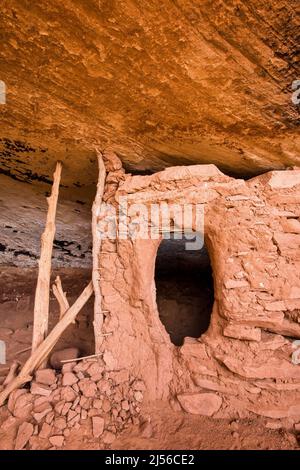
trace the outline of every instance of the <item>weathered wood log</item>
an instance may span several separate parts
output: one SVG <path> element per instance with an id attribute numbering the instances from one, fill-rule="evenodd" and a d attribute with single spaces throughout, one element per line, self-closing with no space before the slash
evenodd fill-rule
<path id="1" fill-rule="evenodd" d="M 61 281 L 60 276 L 56 276 L 55 282 L 52 286 L 52 289 L 55 296 L 59 304 L 60 310 L 60 319 L 61 319 L 69 308 L 70 307 L 66 294 L 63 290 Z"/>
<path id="2" fill-rule="evenodd" d="M 97 151 L 98 165 L 99 170 L 98 177 L 97 190 L 92 209 L 92 226 L 93 248 L 92 252 L 93 262 L 93 267 L 92 278 L 95 296 L 94 305 L 94 321 L 93 321 L 95 341 L 95 353 L 98 354 L 103 340 L 101 333 L 103 322 L 102 301 L 102 297 L 100 285 L 100 279 L 99 260 L 101 245 L 101 235 L 98 230 L 98 221 L 101 214 L 101 209 L 106 175 L 106 171 L 101 152 Z"/>
<path id="3" fill-rule="evenodd" d="M 56 211 L 61 177 L 62 166 L 61 162 L 57 162 L 55 171 L 53 177 L 53 183 L 51 195 L 47 200 L 48 204 L 48 209 L 45 229 L 41 239 L 41 251 L 39 263 L 39 268 L 37 284 L 35 296 L 33 333 L 32 346 L 32 352 L 34 352 L 46 337 L 48 332 L 49 303 L 50 293 L 51 260 L 52 256 L 53 243 L 56 229 L 55 224 Z"/>
<path id="4" fill-rule="evenodd" d="M 20 362 L 19 362 L 16 360 L 14 360 L 6 377 L 3 383 L 3 386 L 7 386 L 10 383 L 16 378 L 18 371 L 20 367 Z"/>
<path id="5" fill-rule="evenodd" d="M 56 325 L 46 338 L 31 355 L 26 362 L 17 377 L 10 382 L 7 386 L 0 394 L 0 406 L 2 406 L 12 391 L 20 387 L 31 380 L 33 372 L 47 359 L 50 353 L 57 342 L 61 335 L 74 320 L 81 309 L 89 299 L 93 292 L 93 286 L 91 281 L 72 306 L 68 310 L 62 318 Z"/>

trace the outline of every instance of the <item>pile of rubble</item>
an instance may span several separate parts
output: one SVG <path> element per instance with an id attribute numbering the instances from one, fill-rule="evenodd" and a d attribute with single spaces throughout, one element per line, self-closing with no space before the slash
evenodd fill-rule
<path id="1" fill-rule="evenodd" d="M 36 437 L 47 440 L 45 448 L 62 448 L 72 428 L 79 429 L 82 424 L 87 423 L 91 426 L 91 434 L 105 446 L 109 446 L 120 432 L 131 423 L 139 424 L 139 413 L 145 387 L 143 382 L 131 376 L 127 370 L 111 371 L 106 371 L 101 359 L 68 363 L 63 365 L 61 372 L 57 373 L 54 369 L 42 369 L 37 371 L 29 389 L 23 388 L 11 393 L 8 403 L 8 409 L 12 415 L 8 420 L 20 420 L 14 449 L 35 448 Z"/>

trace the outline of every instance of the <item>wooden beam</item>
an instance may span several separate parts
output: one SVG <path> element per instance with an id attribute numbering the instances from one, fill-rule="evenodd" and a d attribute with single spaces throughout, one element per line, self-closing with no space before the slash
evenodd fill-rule
<path id="1" fill-rule="evenodd" d="M 101 152 L 97 151 L 98 165 L 99 170 L 98 177 L 97 189 L 95 198 L 92 209 L 92 226 L 93 248 L 92 252 L 93 264 L 92 278 L 95 296 L 94 307 L 94 321 L 93 321 L 95 341 L 95 354 L 98 354 L 103 340 L 101 333 L 103 322 L 102 301 L 102 297 L 100 285 L 100 277 L 99 260 L 101 245 L 101 235 L 98 230 L 98 222 L 101 217 L 101 209 L 106 175 L 106 171 Z"/>
<path id="2" fill-rule="evenodd" d="M 9 396 L 11 392 L 15 390 L 31 380 L 33 372 L 43 363 L 46 361 L 50 353 L 62 334 L 66 329 L 75 319 L 79 312 L 92 295 L 93 291 L 93 286 L 91 281 L 72 306 L 68 310 L 42 343 L 41 343 L 31 355 L 24 365 L 16 379 L 15 377 L 0 394 L 0 405 L 1 407 Z"/>
<path id="3" fill-rule="evenodd" d="M 10 385 L 8 384 L 13 381 L 17 375 L 18 371 L 20 367 L 20 362 L 14 360 L 11 366 L 8 374 L 5 379 L 3 383 L 3 387 L 4 386 Z"/>
<path id="4" fill-rule="evenodd" d="M 55 171 L 53 177 L 53 183 L 51 195 L 47 200 L 48 204 L 48 209 L 46 222 L 46 226 L 41 238 L 41 251 L 39 263 L 39 268 L 37 284 L 35 296 L 33 333 L 32 346 L 32 353 L 36 350 L 43 341 L 47 335 L 48 331 L 49 304 L 50 292 L 51 261 L 52 255 L 53 243 L 56 229 L 55 224 L 56 212 L 61 176 L 62 166 L 61 162 L 57 162 Z"/>
<path id="5" fill-rule="evenodd" d="M 60 276 L 56 276 L 55 282 L 52 286 L 52 289 L 55 296 L 59 304 L 60 310 L 60 319 L 61 319 L 69 308 L 70 307 L 66 294 L 63 290 L 61 281 Z"/>

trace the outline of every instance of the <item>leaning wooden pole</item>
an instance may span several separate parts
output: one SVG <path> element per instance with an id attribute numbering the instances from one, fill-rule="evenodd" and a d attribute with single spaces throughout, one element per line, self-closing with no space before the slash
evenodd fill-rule
<path id="1" fill-rule="evenodd" d="M 1 407 L 9 396 L 11 392 L 19 388 L 23 385 L 31 380 L 33 372 L 43 363 L 46 361 L 50 353 L 62 334 L 75 319 L 79 312 L 92 295 L 93 291 L 93 287 L 92 282 L 90 282 L 75 302 L 65 313 L 61 319 L 51 331 L 45 340 L 44 339 L 28 359 L 22 368 L 19 374 L 8 383 L 6 388 L 0 393 L 0 405 Z"/>
<path id="2" fill-rule="evenodd" d="M 55 171 L 53 177 L 53 183 L 51 195 L 47 200 L 48 204 L 48 209 L 45 229 L 41 239 L 41 251 L 39 263 L 39 267 L 37 284 L 35 296 L 33 333 L 32 346 L 32 352 L 34 352 L 47 336 L 48 330 L 49 304 L 50 290 L 51 263 L 53 244 L 56 228 L 55 223 L 57 204 L 59 192 L 59 188 L 61 177 L 62 166 L 61 162 L 57 162 Z"/>
<path id="3" fill-rule="evenodd" d="M 92 226 L 93 248 L 92 252 L 93 262 L 92 278 L 95 296 L 94 305 L 94 319 L 93 323 L 94 327 L 95 345 L 95 352 L 96 354 L 100 352 L 100 348 L 103 340 L 101 333 L 103 322 L 102 301 L 102 297 L 100 285 L 100 279 L 99 260 L 101 245 L 101 235 L 98 229 L 98 220 L 100 216 L 106 176 L 106 171 L 101 152 L 97 152 L 98 164 L 99 171 L 98 176 L 97 190 L 92 209 Z"/>
<path id="4" fill-rule="evenodd" d="M 52 290 L 59 304 L 60 310 L 60 315 L 59 319 L 61 319 L 69 308 L 70 307 L 66 294 L 63 290 L 61 281 L 60 276 L 56 276 L 55 282 L 52 287 Z"/>

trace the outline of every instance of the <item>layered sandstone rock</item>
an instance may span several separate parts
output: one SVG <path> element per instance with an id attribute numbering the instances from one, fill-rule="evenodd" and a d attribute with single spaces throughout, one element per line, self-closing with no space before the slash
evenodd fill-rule
<path id="1" fill-rule="evenodd" d="M 157 170 L 169 165 L 196 163 L 213 163 L 236 174 L 255 174 L 266 169 L 283 168 L 299 162 L 299 139 L 297 129 L 299 110 L 291 101 L 293 80 L 299 79 L 298 47 L 297 0 L 275 0 L 270 4 L 259 0 L 237 1 L 155 0 L 150 3 L 145 0 L 116 2 L 108 0 L 93 0 L 79 3 L 42 0 L 34 6 L 29 0 L 4 2 L 1 10 L 2 46 L 0 53 L 1 79 L 6 84 L 7 96 L 6 105 L 1 105 L 0 164 L 6 174 L 27 181 L 48 181 L 51 177 L 54 161 L 61 158 L 68 170 L 63 183 L 73 188 L 95 182 L 94 145 L 102 149 L 110 145 L 131 170 Z"/>

